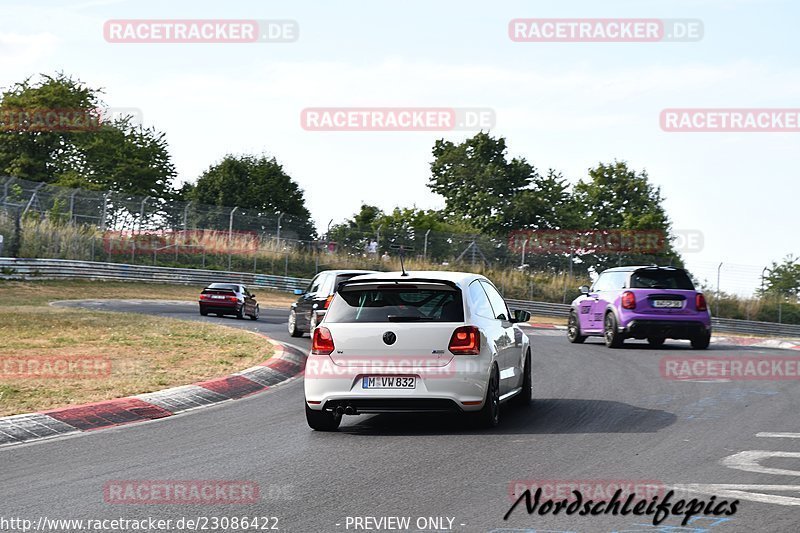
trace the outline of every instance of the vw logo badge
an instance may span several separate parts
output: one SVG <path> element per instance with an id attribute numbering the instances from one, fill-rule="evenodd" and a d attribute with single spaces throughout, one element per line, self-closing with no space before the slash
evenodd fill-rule
<path id="1" fill-rule="evenodd" d="M 383 334 L 383 340 L 385 344 L 390 345 L 394 344 L 396 341 L 396 335 L 394 332 L 388 331 Z"/>

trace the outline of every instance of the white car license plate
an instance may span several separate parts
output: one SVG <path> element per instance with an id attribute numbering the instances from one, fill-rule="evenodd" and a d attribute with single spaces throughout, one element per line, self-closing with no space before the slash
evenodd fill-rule
<path id="1" fill-rule="evenodd" d="M 214 299 L 224 299 L 225 297 L 226 296 L 218 295 L 212 295 L 211 298 Z"/>
<path id="2" fill-rule="evenodd" d="M 657 308 L 679 308 L 682 306 L 682 302 L 679 300 L 653 300 L 653 306 Z"/>
<path id="3" fill-rule="evenodd" d="M 363 389 L 414 389 L 416 385 L 416 377 L 398 376 L 375 376 L 373 377 L 363 377 L 362 386 Z"/>

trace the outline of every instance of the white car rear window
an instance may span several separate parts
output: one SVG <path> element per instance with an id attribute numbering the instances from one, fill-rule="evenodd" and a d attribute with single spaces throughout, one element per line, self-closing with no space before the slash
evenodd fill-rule
<path id="1" fill-rule="evenodd" d="M 363 322 L 464 322 L 463 304 L 460 291 L 447 288 L 438 289 L 432 288 L 400 287 L 380 288 L 352 288 L 339 292 L 328 311 L 325 321 L 345 323 Z"/>

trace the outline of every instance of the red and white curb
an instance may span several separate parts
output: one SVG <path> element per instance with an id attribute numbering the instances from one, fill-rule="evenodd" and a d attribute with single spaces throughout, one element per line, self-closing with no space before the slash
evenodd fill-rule
<path id="1" fill-rule="evenodd" d="M 747 337 L 727 336 L 712 337 L 712 342 L 716 343 L 740 346 L 766 348 L 800 350 L 800 343 L 796 341 L 781 339 L 770 339 Z"/>
<path id="2" fill-rule="evenodd" d="M 298 349 L 267 338 L 275 347 L 275 354 L 263 363 L 231 375 L 197 383 L 134 396 L 32 413 L 0 418 L 0 447 L 34 441 L 79 432 L 90 431 L 168 417 L 179 413 L 249 396 L 288 381 L 301 374 L 305 363 L 305 354 Z"/>

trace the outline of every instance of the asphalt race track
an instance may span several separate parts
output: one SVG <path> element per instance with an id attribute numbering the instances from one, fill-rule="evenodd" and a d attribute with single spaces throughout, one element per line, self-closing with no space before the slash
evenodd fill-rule
<path id="1" fill-rule="evenodd" d="M 534 400 L 529 409 L 505 408 L 499 429 L 485 432 L 444 416 L 381 415 L 346 417 L 338 433 L 311 432 L 304 419 L 302 379 L 261 394 L 161 420 L 0 449 L 0 515 L 37 519 L 169 518 L 277 516 L 277 530 L 297 532 L 353 532 L 352 517 L 412 517 L 444 517 L 452 519 L 452 531 L 477 532 L 497 529 L 590 532 L 632 531 L 791 532 L 800 530 L 800 389 L 796 381 L 677 382 L 660 378 L 659 361 L 664 355 L 697 356 L 685 343 L 669 342 L 658 350 L 630 340 L 622 350 L 609 350 L 596 339 L 581 345 L 569 345 L 563 331 L 527 330 L 532 335 Z M 650 517 L 528 515 L 521 504 L 505 522 L 502 518 L 511 505 L 510 486 L 514 480 L 651 480 L 668 487 L 701 484 L 690 497 L 742 500 L 735 516 L 697 519 L 685 529 L 654 528 Z M 261 497 L 257 504 L 223 505 L 133 505 L 104 503 L 103 486 L 108 480 L 250 480 L 259 484 Z M 195 303 L 92 303 L 95 309 L 131 311 L 171 317 L 204 320 L 266 333 L 274 338 L 308 349 L 309 339 L 288 337 L 285 310 L 263 310 L 259 321 L 199 316 Z M 713 345 L 706 355 L 791 357 L 795 352 Z M 678 525 L 682 517 L 671 517 L 664 524 Z M 754 458 L 748 451 L 776 452 Z"/>

